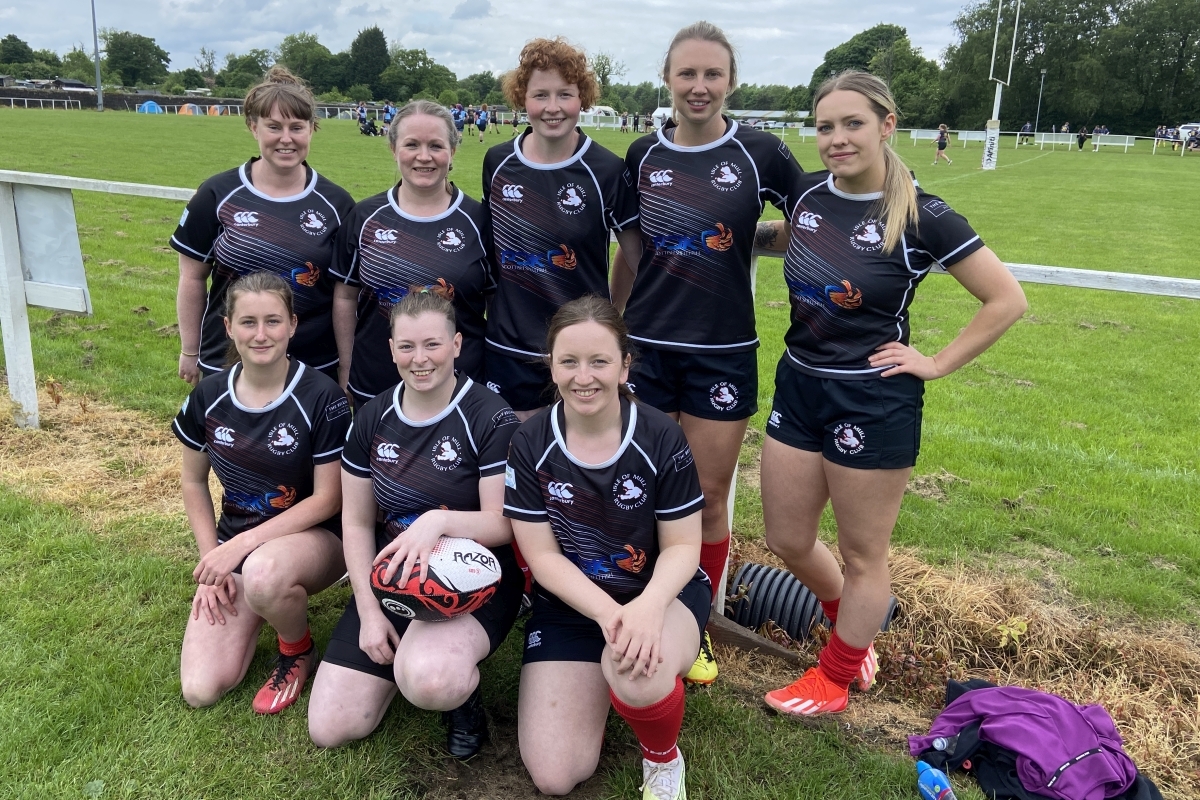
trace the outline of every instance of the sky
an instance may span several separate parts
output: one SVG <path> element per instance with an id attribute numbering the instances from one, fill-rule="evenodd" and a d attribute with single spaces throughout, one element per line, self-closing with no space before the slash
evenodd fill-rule
<path id="1" fill-rule="evenodd" d="M 748 0 L 717 2 L 710 0 L 443 0 L 339 0 L 311 3 L 264 0 L 95 0 L 99 26 L 131 31 L 154 38 L 171 56 L 171 70 L 194 66 L 199 47 L 214 49 L 220 62 L 228 52 L 240 53 L 254 47 L 274 49 L 285 35 L 301 31 L 313 32 L 333 53 L 346 49 L 359 30 L 378 24 L 392 44 L 423 49 L 462 78 L 479 71 L 502 72 L 512 67 L 524 42 L 533 37 L 563 35 L 590 53 L 605 50 L 628 67 L 622 82 L 654 80 L 666 47 L 677 29 L 701 18 L 722 26 L 740 52 L 741 83 L 807 84 L 826 51 L 880 21 L 905 26 L 913 43 L 934 59 L 954 40 L 951 25 L 965 0 L 900 0 L 888 3 L 872 0 Z M 81 42 L 90 52 L 92 39 L 90 8 L 86 0 L 0 0 L 0 36 L 14 33 L 36 49 L 48 48 L 63 53 Z"/>

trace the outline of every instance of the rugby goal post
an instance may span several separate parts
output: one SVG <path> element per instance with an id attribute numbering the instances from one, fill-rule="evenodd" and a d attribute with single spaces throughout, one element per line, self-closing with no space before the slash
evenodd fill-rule
<path id="1" fill-rule="evenodd" d="M 14 404 L 14 419 L 20 427 L 39 428 L 37 388 L 32 351 L 28 313 L 29 306 L 87 315 L 93 312 L 78 235 L 72 190 L 84 190 L 188 201 L 194 190 L 4 170 L 0 170 L 0 315 L 9 392 Z"/>
<path id="2" fill-rule="evenodd" d="M 984 148 L 981 167 L 985 170 L 996 170 L 999 149 L 1001 100 L 1003 87 L 1011 83 L 1012 70 L 1015 59 L 1015 50 L 1019 28 L 1019 22 L 1022 0 L 1015 0 L 1015 15 L 1013 25 L 1013 36 L 1007 73 L 1002 80 L 995 72 L 997 51 L 1001 21 L 1005 0 L 997 0 L 997 11 L 992 54 L 988 80 L 996 82 L 992 117 L 986 122 Z"/>

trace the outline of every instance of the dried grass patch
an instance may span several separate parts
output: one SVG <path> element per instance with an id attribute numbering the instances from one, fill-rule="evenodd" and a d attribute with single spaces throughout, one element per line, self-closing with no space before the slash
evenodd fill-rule
<path id="1" fill-rule="evenodd" d="M 907 734 L 923 733 L 944 699 L 945 680 L 979 676 L 1001 685 L 1019 685 L 1056 694 L 1080 705 L 1099 704 L 1106 708 L 1116 723 L 1132 760 L 1173 800 L 1200 797 L 1200 650 L 1195 629 L 1171 623 L 1154 624 L 1108 619 L 1084 605 L 1048 601 L 1049 592 L 1022 579 L 983 572 L 961 564 L 953 568 L 931 567 L 908 551 L 896 549 L 891 554 L 893 589 L 902 609 L 889 630 L 875 641 L 880 660 L 880 682 L 869 696 L 883 702 L 902 700 L 910 710 L 921 709 L 920 724 L 908 727 Z M 783 566 L 759 540 L 734 540 L 735 559 Z M 737 682 L 766 674 L 761 665 L 751 665 L 749 678 L 737 675 L 743 668 L 739 660 L 731 657 L 728 670 L 722 661 L 722 674 Z M 793 643 L 813 662 L 828 634 L 820 628 L 808 643 Z M 848 713 L 865 704 L 852 702 Z"/>

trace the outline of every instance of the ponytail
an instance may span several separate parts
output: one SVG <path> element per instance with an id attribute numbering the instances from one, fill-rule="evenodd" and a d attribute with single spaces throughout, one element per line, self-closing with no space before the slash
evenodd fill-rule
<path id="1" fill-rule="evenodd" d="M 918 210 L 916 190 L 909 170 L 901 158 L 888 143 L 883 142 L 883 151 L 886 168 L 886 174 L 882 197 L 877 206 L 877 212 L 884 224 L 885 232 L 882 252 L 889 255 L 900 242 L 903 235 L 909 228 L 916 230 L 918 223 Z"/>
<path id="2" fill-rule="evenodd" d="M 882 197 L 876 207 L 876 214 L 883 223 L 885 231 L 882 253 L 890 254 L 900 242 L 903 236 L 910 228 L 915 231 L 918 224 L 918 211 L 916 191 L 911 174 L 901 158 L 885 140 L 882 147 L 886 171 Z M 812 106 L 814 111 L 822 99 L 834 91 L 852 91 L 864 96 L 881 122 L 890 114 L 900 117 L 894 98 L 886 85 L 879 77 L 857 70 L 846 70 L 825 80 L 814 94 Z"/>

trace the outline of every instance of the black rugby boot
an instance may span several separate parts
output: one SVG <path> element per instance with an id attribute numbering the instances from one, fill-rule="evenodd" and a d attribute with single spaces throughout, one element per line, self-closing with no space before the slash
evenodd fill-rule
<path id="1" fill-rule="evenodd" d="M 486 717 L 480 688 L 477 686 L 465 703 L 453 710 L 443 713 L 443 721 L 447 726 L 447 751 L 454 757 L 461 760 L 466 760 L 478 754 L 487 735 Z"/>

